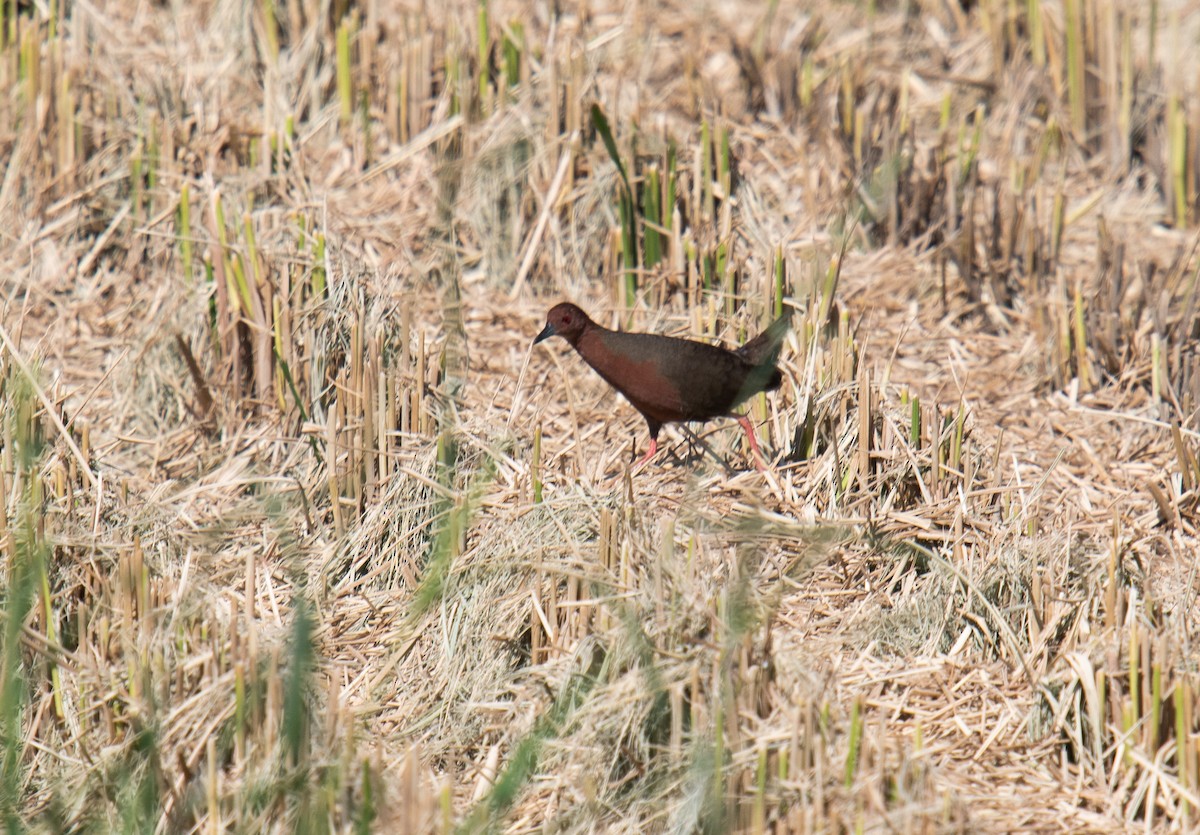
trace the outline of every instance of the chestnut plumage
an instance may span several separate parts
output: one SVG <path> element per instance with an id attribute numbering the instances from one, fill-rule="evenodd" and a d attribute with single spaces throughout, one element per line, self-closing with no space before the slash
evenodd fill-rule
<path id="1" fill-rule="evenodd" d="M 671 422 L 701 422 L 720 417 L 735 417 L 744 428 L 756 457 L 756 464 L 761 466 L 761 454 L 749 419 L 732 411 L 756 393 L 777 389 L 783 380 L 776 362 L 789 326 L 786 316 L 774 321 L 765 331 L 735 350 L 695 341 L 654 334 L 613 331 L 599 325 L 575 304 L 561 303 L 549 310 L 545 327 L 534 340 L 535 344 L 555 335 L 566 339 L 582 358 L 646 418 L 650 435 L 650 449 L 637 465 L 650 461 L 657 449 L 657 437 L 662 426 Z"/>

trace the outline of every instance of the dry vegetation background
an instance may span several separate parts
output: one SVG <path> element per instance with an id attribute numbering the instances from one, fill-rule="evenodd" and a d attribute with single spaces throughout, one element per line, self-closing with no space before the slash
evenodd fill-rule
<path id="1" fill-rule="evenodd" d="M 1200 3 L 1043 0 L 774 3 L 449 2 L 41 0 L 0 5 L 0 151 L 2 643 L 0 647 L 0 812 L 9 831 L 1033 831 L 1194 830 L 1200 820 L 1200 680 L 1194 644 L 1200 438 L 1196 226 L 1200 211 Z M 643 420 L 558 340 L 528 351 L 548 306 L 569 297 L 606 324 L 738 343 L 786 306 L 795 310 L 781 391 L 748 404 L 773 465 L 756 473 L 735 425 L 715 421 L 697 439 L 670 427 L 656 464 L 630 476 L 627 462 L 647 444 Z"/>

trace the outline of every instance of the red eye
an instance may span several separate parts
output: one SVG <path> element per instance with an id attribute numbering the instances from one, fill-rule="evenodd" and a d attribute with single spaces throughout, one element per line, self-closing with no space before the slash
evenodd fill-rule
<path id="1" fill-rule="evenodd" d="M 570 314 L 563 314 L 563 325 L 570 325 L 572 318 Z"/>

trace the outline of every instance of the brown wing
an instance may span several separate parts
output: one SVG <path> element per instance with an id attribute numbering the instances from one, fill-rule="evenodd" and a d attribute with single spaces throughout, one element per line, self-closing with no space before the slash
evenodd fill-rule
<path id="1" fill-rule="evenodd" d="M 727 414 L 748 396 L 765 388 L 773 369 L 762 372 L 736 353 L 717 346 L 659 335 L 615 332 L 595 328 L 583 336 L 575 347 L 586 361 L 648 418 L 661 423 L 673 421 L 700 421 Z"/>

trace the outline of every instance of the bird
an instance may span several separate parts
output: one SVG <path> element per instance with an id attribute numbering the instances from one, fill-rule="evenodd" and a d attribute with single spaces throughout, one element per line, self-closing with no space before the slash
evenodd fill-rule
<path id="1" fill-rule="evenodd" d="M 783 340 L 789 329 L 789 318 L 783 315 L 761 333 L 734 351 L 715 345 L 657 334 L 615 331 L 595 323 L 579 306 L 563 301 L 548 311 L 545 327 L 534 340 L 534 346 L 554 335 L 564 338 L 586 362 L 642 414 L 648 425 L 650 440 L 648 452 L 633 466 L 638 469 L 656 456 L 658 435 L 664 423 L 703 422 L 720 417 L 734 417 L 746 432 L 758 469 L 764 469 L 760 450 L 750 420 L 733 409 L 755 394 L 780 388 L 783 376 L 776 364 Z"/>

